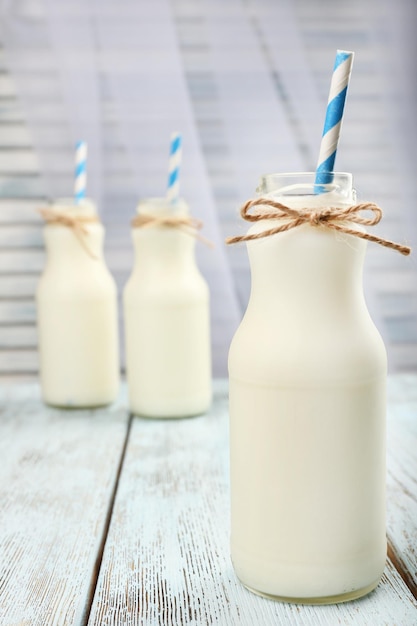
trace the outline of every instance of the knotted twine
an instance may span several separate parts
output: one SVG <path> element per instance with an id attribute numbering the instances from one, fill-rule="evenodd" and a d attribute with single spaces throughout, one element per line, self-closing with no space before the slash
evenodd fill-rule
<path id="1" fill-rule="evenodd" d="M 97 215 L 71 215 L 67 213 L 62 213 L 50 208 L 40 208 L 39 212 L 47 224 L 64 226 L 70 228 L 74 233 L 81 245 L 90 257 L 94 259 L 98 258 L 91 250 L 84 239 L 88 234 L 88 229 L 86 228 L 86 224 L 99 222 Z"/>
<path id="2" fill-rule="evenodd" d="M 144 213 L 140 213 L 133 218 L 131 224 L 133 228 L 141 228 L 165 226 L 172 228 L 177 228 L 183 232 L 197 239 L 210 247 L 214 247 L 212 242 L 203 236 L 198 232 L 203 226 L 203 222 L 191 216 L 170 215 L 156 216 Z"/>
<path id="3" fill-rule="evenodd" d="M 382 211 L 379 206 L 371 202 L 354 205 L 346 208 L 327 207 L 318 209 L 297 209 L 291 208 L 277 201 L 267 198 L 259 198 L 247 201 L 240 209 L 240 214 L 243 219 L 250 222 L 257 222 L 263 220 L 290 220 L 277 226 L 259 233 L 226 238 L 226 243 L 230 244 L 258 239 L 293 229 L 303 224 L 309 224 L 316 227 L 324 227 L 380 244 L 385 247 L 393 249 L 404 255 L 409 255 L 411 251 L 410 247 L 349 227 L 349 223 L 361 224 L 367 226 L 372 226 L 378 224 L 382 217 Z M 250 213 L 251 208 L 258 205 L 271 207 L 272 211 L 268 212 L 258 212 Z M 365 211 L 369 211 L 373 214 L 368 217 L 362 215 Z"/>

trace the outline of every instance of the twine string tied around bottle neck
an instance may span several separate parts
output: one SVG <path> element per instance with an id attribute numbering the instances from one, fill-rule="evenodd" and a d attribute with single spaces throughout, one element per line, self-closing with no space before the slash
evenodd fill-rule
<path id="1" fill-rule="evenodd" d="M 214 244 L 199 232 L 203 226 L 203 222 L 191 216 L 183 215 L 152 215 L 145 213 L 140 213 L 133 218 L 131 223 L 133 228 L 163 227 L 176 228 L 189 235 L 194 237 L 209 247 L 213 248 Z"/>
<path id="2" fill-rule="evenodd" d="M 83 248 L 91 258 L 98 259 L 97 255 L 93 253 L 86 241 L 88 234 L 87 224 L 98 223 L 100 219 L 95 215 L 71 215 L 68 213 L 62 213 L 48 207 L 39 209 L 40 214 L 48 225 L 60 225 L 71 229 Z"/>
<path id="3" fill-rule="evenodd" d="M 248 200 L 240 209 L 240 214 L 243 219 L 250 222 L 256 222 L 264 220 L 283 220 L 281 224 L 261 232 L 226 238 L 226 243 L 230 244 L 259 239 L 290 230 L 304 224 L 309 224 L 316 227 L 324 227 L 380 244 L 385 247 L 395 250 L 404 255 L 410 255 L 411 248 L 405 245 L 396 243 L 390 240 L 350 227 L 349 224 L 360 224 L 366 226 L 373 226 L 379 223 L 382 217 L 382 209 L 374 203 L 370 202 L 353 205 L 345 208 L 332 207 L 316 208 L 309 209 L 305 208 L 298 209 L 289 207 L 270 198 L 261 198 Z M 269 207 L 269 211 L 250 212 L 252 208 L 258 206 Z"/>

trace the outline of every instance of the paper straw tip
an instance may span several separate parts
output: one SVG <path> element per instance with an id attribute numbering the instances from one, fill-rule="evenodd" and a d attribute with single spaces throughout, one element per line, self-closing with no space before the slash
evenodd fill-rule
<path id="1" fill-rule="evenodd" d="M 338 69 L 336 68 L 342 63 L 349 60 L 350 64 L 353 62 L 354 55 L 354 52 L 350 51 L 341 50 L 337 50 L 334 69 Z"/>

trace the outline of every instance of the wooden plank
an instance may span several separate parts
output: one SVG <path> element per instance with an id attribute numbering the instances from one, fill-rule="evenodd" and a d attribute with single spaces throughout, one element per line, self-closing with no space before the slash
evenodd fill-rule
<path id="1" fill-rule="evenodd" d="M 30 173 L 39 171 L 40 167 L 39 159 L 34 151 L 30 148 L 15 150 L 9 150 L 3 149 L 0 153 L 0 171 L 4 172 L 23 173 L 29 172 Z"/>
<path id="2" fill-rule="evenodd" d="M 42 219 L 38 212 L 39 208 L 45 205 L 46 201 L 46 198 L 12 198 L 2 197 L 0 200 L 0 224 L 4 224 L 24 222 L 30 224 L 42 224 Z"/>
<path id="3" fill-rule="evenodd" d="M 31 298 L 13 301 L 0 301 L 0 323 L 7 324 L 32 323 L 36 320 L 36 308 L 34 298 Z"/>
<path id="4" fill-rule="evenodd" d="M 58 122 L 65 123 L 67 118 L 64 108 L 61 103 L 55 100 L 46 99 L 32 102 L 32 112 L 34 117 L 41 122 L 47 122 L 48 120 L 52 123 Z M 0 97 L 0 122 L 5 123 L 14 123 L 19 122 L 26 123 L 26 118 L 21 104 L 17 99 L 3 100 Z"/>
<path id="5" fill-rule="evenodd" d="M 40 273 L 44 267 L 45 255 L 43 249 L 33 248 L 35 249 L 14 249 L 10 250 L 0 249 L 0 274 L 9 274 L 26 272 L 27 274 Z"/>
<path id="6" fill-rule="evenodd" d="M 417 373 L 392 377 L 389 381 L 388 393 L 389 403 L 387 439 L 388 437 L 387 469 L 387 498 L 389 504 L 387 514 L 387 528 L 390 547 L 390 555 L 413 593 L 417 598 L 417 439 Z"/>
<path id="7" fill-rule="evenodd" d="M 16 224 L 0 227 L 0 247 L 3 249 L 24 247 L 33 248 L 43 248 L 43 243 L 42 228 L 43 224 L 40 222 L 34 225 Z"/>
<path id="8" fill-rule="evenodd" d="M 41 48 L 37 46 L 29 48 L 27 43 L 27 50 L 29 54 L 22 59 L 15 59 L 15 63 L 14 67 L 20 67 L 22 64 L 26 71 L 35 73 L 40 72 L 44 73 L 47 72 L 52 72 L 56 67 L 57 61 L 55 56 L 51 55 L 48 47 Z M 8 58 L 4 50 L 0 49 L 0 68 L 4 70 L 9 67 Z"/>
<path id="9" fill-rule="evenodd" d="M 26 97 L 32 97 L 36 102 L 36 99 L 44 100 L 45 99 L 55 100 L 60 87 L 58 74 L 50 73 L 39 73 L 27 73 L 24 77 L 24 93 Z M 0 75 L 0 97 L 5 97 L 9 98 L 17 96 L 16 84 L 12 77 L 6 74 Z"/>
<path id="10" fill-rule="evenodd" d="M 2 126 L 12 122 L 12 124 L 19 123 L 24 123 L 24 115 L 21 107 L 16 100 L 0 100 L 0 122 Z"/>
<path id="11" fill-rule="evenodd" d="M 103 538 L 128 428 L 128 421 L 123 393 L 111 408 L 92 411 L 69 411 L 47 408 L 40 403 L 38 387 L 34 384 L 0 389 L 0 402 L 3 407 L 0 424 L 0 623 L 4 625 L 80 626 L 89 608 L 91 589 L 94 584 L 97 563 L 100 557 Z"/>
<path id="12" fill-rule="evenodd" d="M 37 374 L 39 368 L 39 364 L 37 348 L 29 348 L 25 345 L 23 349 L 0 349 L 0 375 L 5 375 L 16 374 L 20 372 Z"/>
<path id="13" fill-rule="evenodd" d="M 88 626 L 156 624 L 177 626 L 181 624 L 223 624 L 241 626 L 288 624 L 307 625 L 340 624 L 356 626 L 410 624 L 417 622 L 417 603 L 389 560 L 382 581 L 377 590 L 365 598 L 346 604 L 316 607 L 278 603 L 258 597 L 243 588 L 235 577 L 229 557 L 229 498 L 228 473 L 227 384 L 218 382 L 215 387 L 215 397 L 212 410 L 205 416 L 185 420 L 163 421 L 134 419 Z"/>
<path id="14" fill-rule="evenodd" d="M 2 74 L 4 75 L 0 75 L 0 98 L 8 97 L 7 98 L 16 96 L 16 91 L 14 83 L 12 79 L 8 75 Z"/>
<path id="15" fill-rule="evenodd" d="M 24 199 L 28 197 L 36 197 L 45 195 L 45 183 L 38 174 L 28 173 L 17 175 L 11 172 L 7 173 L 0 171 L 0 187 L 3 191 L 3 195 L 7 197 L 15 197 Z M 58 180 L 60 178 L 57 174 Z"/>
<path id="16" fill-rule="evenodd" d="M 2 300 L 10 298 L 33 298 L 35 293 L 37 284 L 39 279 L 38 275 L 0 275 L 0 299 Z"/>
<path id="17" fill-rule="evenodd" d="M 44 196 L 51 193 L 46 186 L 44 181 L 37 174 L 28 172 L 22 173 L 18 176 L 13 172 L 5 173 L 0 171 L 0 188 L 3 189 L 3 195 L 6 196 L 25 199 L 29 197 L 33 197 Z M 124 195 L 127 190 L 137 198 L 137 183 L 134 178 L 130 169 L 127 166 L 125 170 L 117 171 L 110 170 L 103 173 L 102 186 L 102 190 L 104 195 L 119 194 Z M 66 168 L 58 171 L 53 170 L 53 183 L 55 192 L 57 197 L 68 197 L 68 194 L 72 192 L 73 182 L 72 173 Z M 160 184 L 160 175 L 150 169 L 146 172 L 148 188 L 158 189 Z M 146 166 L 152 167 L 147 162 Z"/>
<path id="18" fill-rule="evenodd" d="M 10 149 L 4 148 L 0 152 L 0 172 L 24 175 L 37 174 L 40 170 L 40 162 L 35 152 L 29 146 L 28 148 Z M 64 143 L 64 146 L 43 147 L 43 156 L 45 168 L 49 175 L 66 176 L 70 170 L 72 174 L 70 167 L 73 161 L 73 154 L 69 145 Z M 110 149 L 109 153 L 106 157 L 104 176 L 112 176 L 127 173 L 130 177 L 131 173 L 126 169 L 130 166 L 125 166 L 121 161 L 121 156 L 118 150 Z M 158 166 L 160 161 L 160 157 L 158 153 L 159 147 L 157 143 L 156 148 L 149 146 L 147 152 L 146 168 L 151 172 L 158 171 Z"/>
<path id="19" fill-rule="evenodd" d="M 4 274 L 0 274 L 0 307 L 2 300 L 11 299 L 33 299 L 39 279 L 39 273 L 30 275 L 20 274 Z M 123 286 L 126 282 L 127 278 L 130 273 L 130 268 L 126 267 L 123 272 L 113 272 L 113 275 L 118 285 Z"/>
<path id="20" fill-rule="evenodd" d="M 25 125 L 17 123 L 13 124 L 2 125 L 1 132 L 2 146 L 12 147 L 16 148 L 27 147 L 31 145 L 32 141 L 29 131 Z"/>
<path id="21" fill-rule="evenodd" d="M 2 359 L 2 351 L 8 348 L 14 348 L 37 349 L 37 334 L 35 325 L 21 326 L 15 326 L 9 327 L 0 325 L 0 363 Z"/>

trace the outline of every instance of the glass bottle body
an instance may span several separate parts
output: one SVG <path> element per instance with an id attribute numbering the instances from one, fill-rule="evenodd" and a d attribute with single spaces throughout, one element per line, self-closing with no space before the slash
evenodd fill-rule
<path id="1" fill-rule="evenodd" d="M 116 398 L 119 386 L 119 365 L 117 311 L 117 291 L 115 282 L 104 262 L 103 253 L 104 228 L 100 222 L 84 223 L 85 233 L 80 235 L 82 243 L 72 228 L 59 224 L 46 224 L 44 232 L 47 257 L 45 267 L 38 284 L 36 295 L 41 388 L 44 401 L 48 404 L 70 408 L 91 407 L 109 404 Z M 68 216 L 85 215 L 90 216 L 95 215 L 95 205 L 86 201 L 83 205 L 71 206 L 70 201 L 58 201 L 52 209 Z"/>
<path id="2" fill-rule="evenodd" d="M 249 589 L 266 596 L 295 602 L 318 603 L 339 602 L 364 595 L 377 585 L 384 569 L 386 554 L 385 521 L 385 402 L 386 356 L 383 342 L 368 313 L 362 291 L 362 268 L 366 245 L 363 239 L 306 224 L 289 231 L 248 242 L 252 279 L 251 297 L 244 318 L 232 342 L 229 355 L 231 442 L 231 548 L 233 564 L 239 578 Z M 288 206 L 296 208 L 344 207 L 354 203 L 350 175 L 335 174 L 333 182 L 318 194 L 314 187 L 314 174 L 264 177 L 261 191 Z M 278 224 L 273 220 L 255 223 L 248 232 L 258 232 Z"/>
<path id="3" fill-rule="evenodd" d="M 209 292 L 208 287 L 195 262 L 195 237 L 177 227 L 158 225 L 133 228 L 132 234 L 135 248 L 135 261 L 133 270 L 124 290 L 124 304 L 126 363 L 130 408 L 133 413 L 149 417 L 185 417 L 200 414 L 207 410 L 211 402 L 211 365 Z M 139 205 L 138 214 L 157 218 L 175 215 L 184 216 L 188 214 L 187 206 L 181 200 L 174 209 L 164 198 L 143 200 Z"/>

